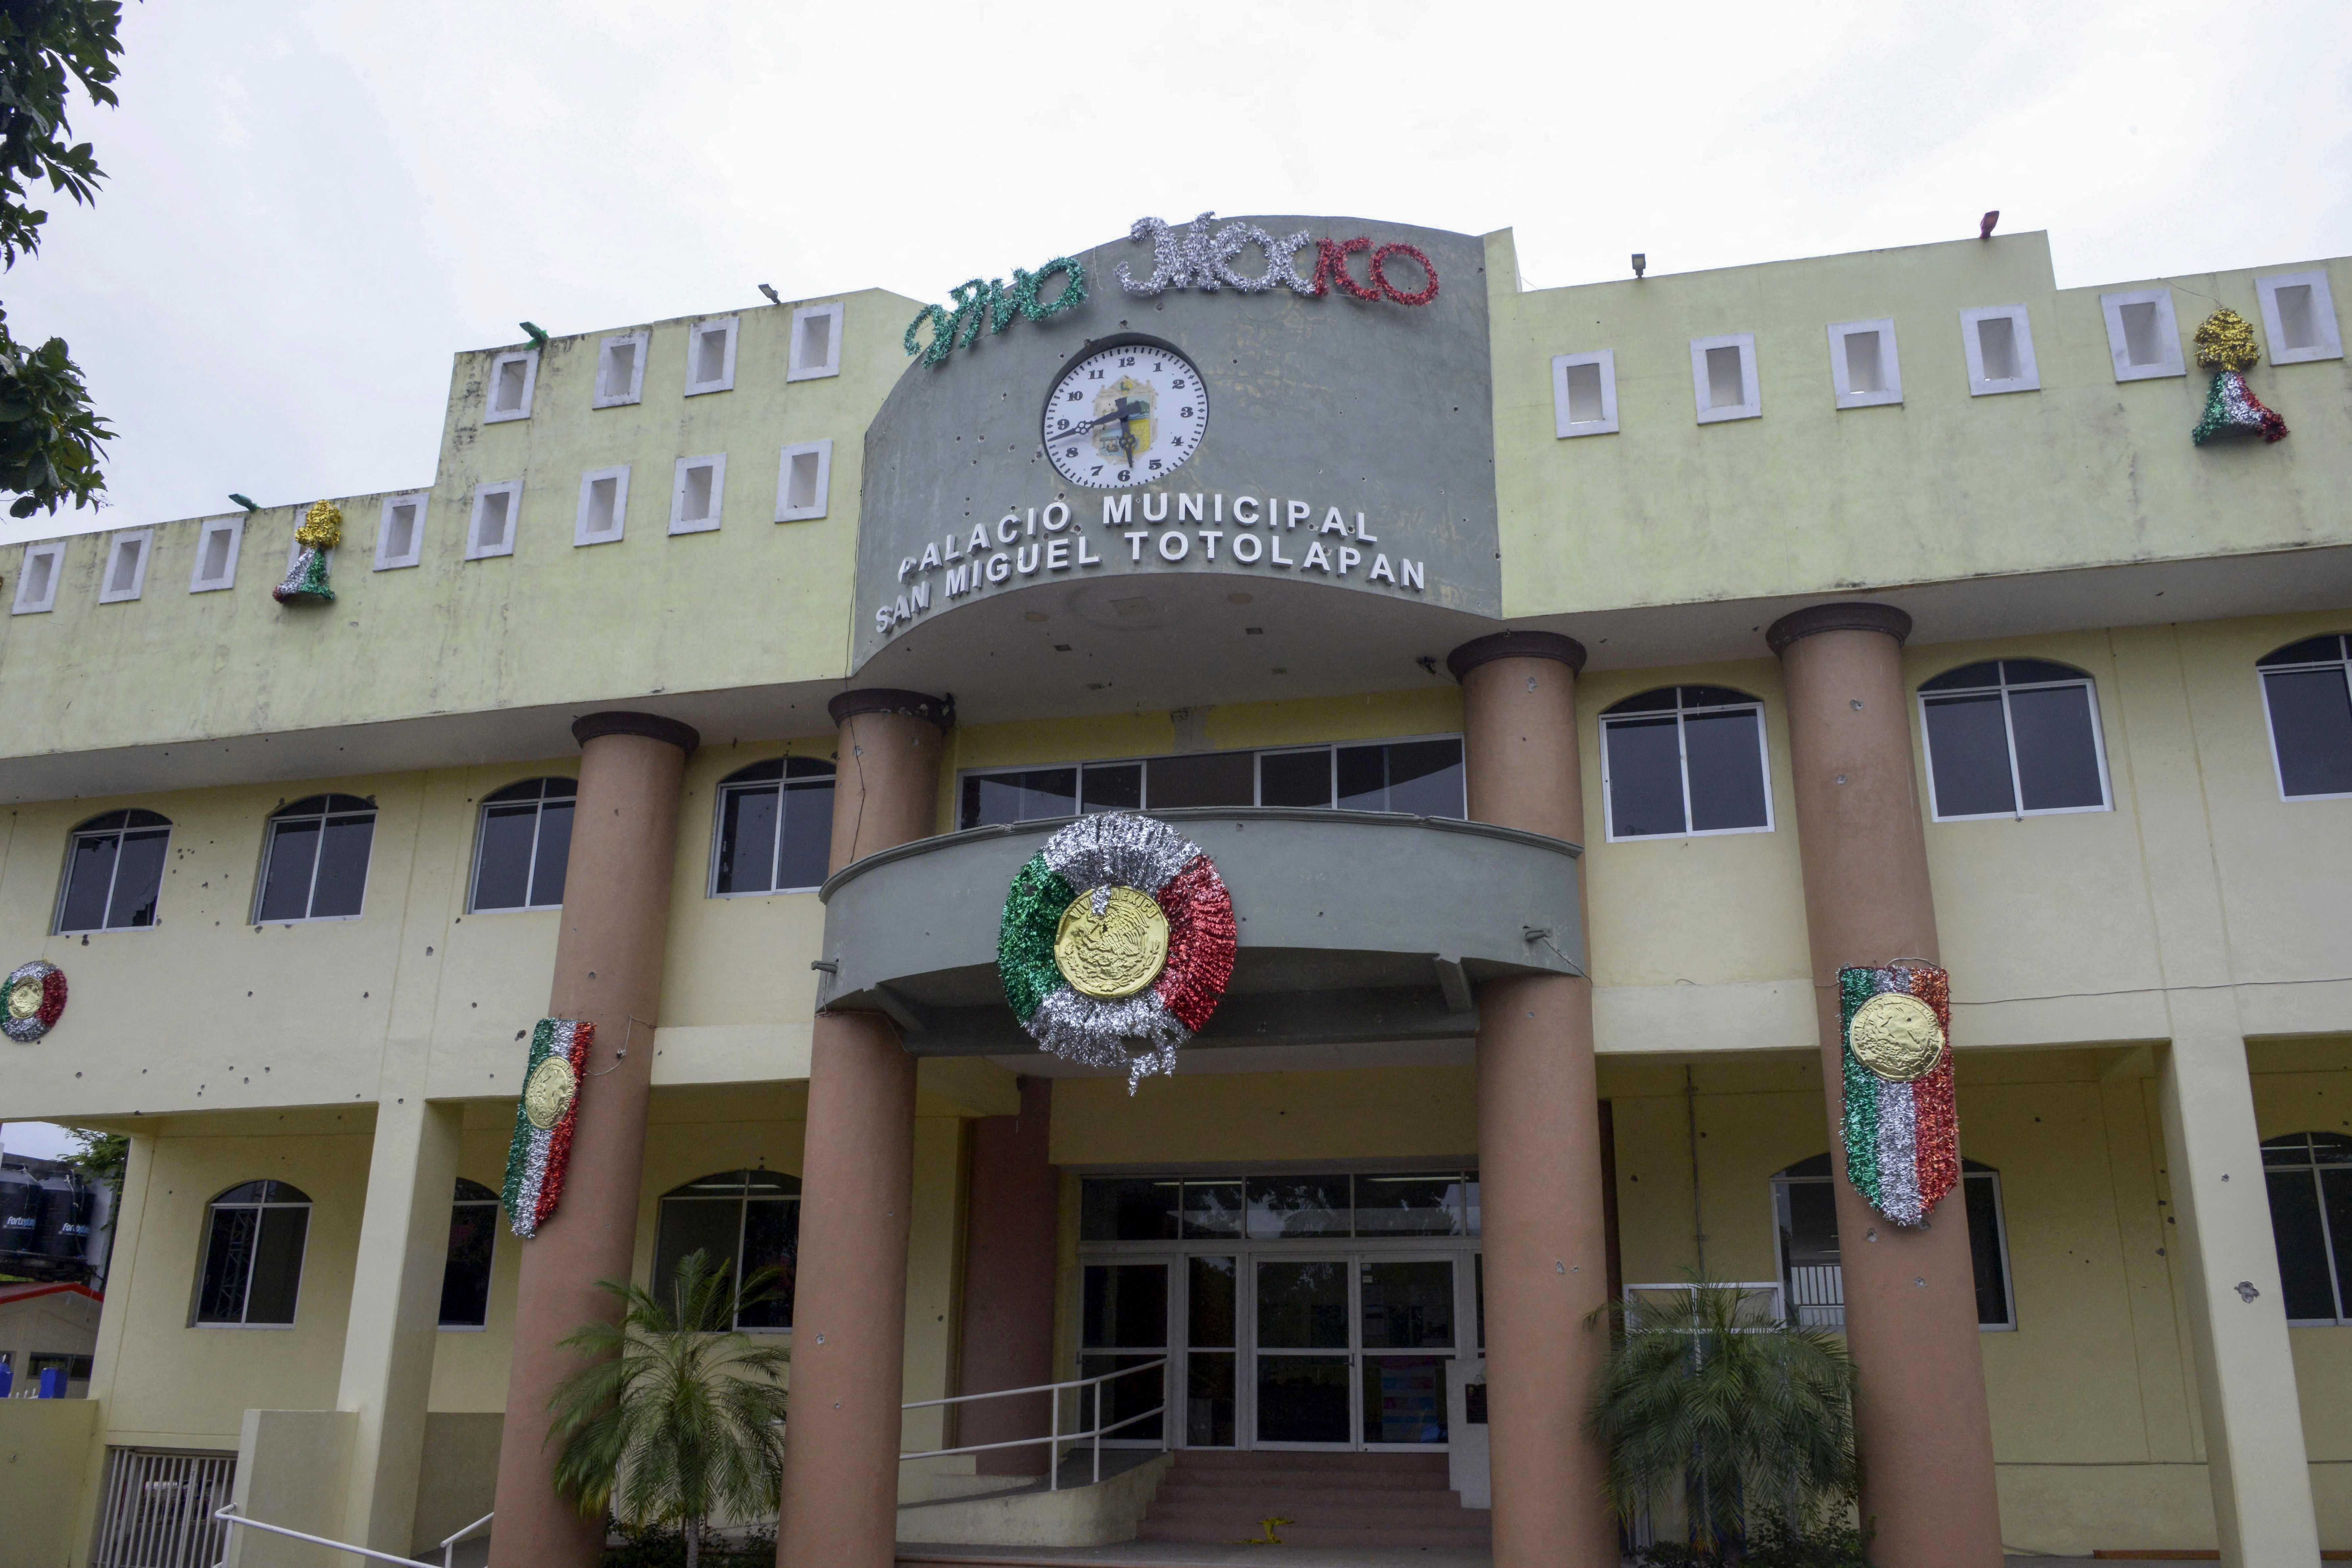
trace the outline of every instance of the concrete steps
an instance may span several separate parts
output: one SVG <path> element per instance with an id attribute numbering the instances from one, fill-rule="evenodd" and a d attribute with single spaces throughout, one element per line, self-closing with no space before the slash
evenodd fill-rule
<path id="1" fill-rule="evenodd" d="M 1179 1450 L 1172 1468 L 1144 1514 L 1139 1537 L 1142 1541 L 1230 1544 L 1265 1540 L 1267 1519 L 1286 1521 L 1271 1528 L 1282 1543 L 1295 1546 L 1380 1549 L 1430 1547 L 1486 1548 L 1492 1543 L 1488 1512 L 1465 1509 L 1448 1485 L 1447 1456 L 1438 1454 L 1302 1453 Z"/>

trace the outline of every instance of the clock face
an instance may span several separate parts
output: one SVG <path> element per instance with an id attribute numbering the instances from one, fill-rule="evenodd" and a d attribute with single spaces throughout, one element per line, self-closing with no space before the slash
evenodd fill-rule
<path id="1" fill-rule="evenodd" d="M 1195 367 L 1180 353 L 1150 344 L 1130 343 L 1102 350 L 1077 362 L 1055 384 L 1044 412 L 1044 447 L 1055 469 L 1072 483 L 1087 488 L 1112 489 L 1148 484 L 1171 474 L 1192 456 L 1205 432 L 1209 414 L 1205 388 Z"/>

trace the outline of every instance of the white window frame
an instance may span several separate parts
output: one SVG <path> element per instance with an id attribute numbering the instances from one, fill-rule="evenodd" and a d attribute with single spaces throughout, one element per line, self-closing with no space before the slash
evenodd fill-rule
<path id="1" fill-rule="evenodd" d="M 592 385 L 592 407 L 596 409 L 635 405 L 641 402 L 643 383 L 650 334 L 648 330 L 641 329 L 636 331 L 606 336 L 600 342 L 594 369 L 594 380 Z M 634 347 L 633 369 L 629 385 L 623 393 L 605 392 L 605 362 L 614 348 L 625 345 Z"/>
<path id="2" fill-rule="evenodd" d="M 740 323 L 740 317 L 730 316 L 697 321 L 689 325 L 684 395 L 690 396 L 732 390 L 735 379 Z M 696 373 L 703 337 L 713 331 L 723 331 L 725 334 L 724 365 L 720 377 L 710 381 L 697 381 Z"/>
<path id="3" fill-rule="evenodd" d="M 2335 668 L 2352 685 L 2352 659 L 2342 656 L 2346 646 L 2339 642 L 2339 657 L 2334 660 L 2312 660 L 2291 665 L 2255 667 L 2258 692 L 2265 721 L 2265 731 L 2273 765 L 2273 778 L 2282 804 L 2352 799 L 2352 792 L 2334 792 L 2291 795 L 2284 789 L 2283 765 L 2280 758 L 2267 683 L 2269 675 L 2293 673 Z M 2336 637 L 2344 634 L 2318 634 Z"/>
<path id="4" fill-rule="evenodd" d="M 1614 374 L 1613 349 L 1555 355 L 1551 361 L 1557 439 L 1619 432 L 1619 422 Z M 1568 381 L 1569 369 L 1585 365 L 1598 366 L 1601 405 L 1601 416 L 1598 420 L 1578 421 L 1571 419 Z"/>
<path id="5" fill-rule="evenodd" d="M 1638 843 L 1774 832 L 1776 816 L 1769 727 L 1761 698 L 1740 703 L 1710 704 L 1685 710 L 1681 701 L 1677 684 L 1675 708 L 1601 715 L 1600 725 L 1605 842 Z M 1684 720 L 1686 712 L 1728 712 L 1752 709 L 1757 717 L 1759 769 L 1763 784 L 1766 821 L 1760 826 L 1698 830 L 1688 827 L 1677 834 L 1619 834 L 1614 826 L 1609 731 L 1613 723 L 1653 721 L 1669 711 L 1675 719 L 1685 820 L 1690 822 L 1691 784 Z"/>
<path id="6" fill-rule="evenodd" d="M 141 597 L 153 547 L 153 529 L 150 527 L 119 531 L 109 535 L 100 581 L 99 604 L 131 603 Z M 126 587 L 116 587 L 115 580 L 122 552 L 128 548 L 135 548 L 137 555 L 131 584 Z"/>
<path id="7" fill-rule="evenodd" d="M 1761 395 L 1753 332 L 1741 332 L 1691 339 L 1690 347 L 1696 420 L 1700 425 L 1761 417 Z M 1709 405 L 1708 350 L 1736 347 L 1739 352 L 1743 389 L 1748 400 L 1740 405 L 1714 407 Z"/>
<path id="8" fill-rule="evenodd" d="M 1980 821 L 2021 820 L 2030 816 L 2090 814 L 2115 810 L 2095 679 L 2086 673 L 2063 679 L 2019 682 L 2013 689 L 2002 670 L 1995 687 L 1976 687 L 1915 692 L 1930 804 L 1930 820 L 1937 823 Z M 2096 805 L 2029 808 L 2024 805 L 2017 757 L 2011 706 L 2008 693 L 2012 689 L 2051 689 L 2072 684 L 2084 687 L 2102 799 Z M 2000 693 L 2006 750 L 2012 792 L 2011 811 L 1945 815 L 1936 795 L 1932 735 L 1927 716 L 1929 701 L 1996 689 Z M 1997 658 L 1972 662 L 2002 663 Z M 2031 656 L 2018 656 L 2020 662 Z"/>
<path id="9" fill-rule="evenodd" d="M 464 560 L 472 561 L 513 555 L 519 527 L 519 515 L 523 486 L 520 480 L 479 483 L 474 490 L 470 507 Z M 499 494 L 507 496 L 506 526 L 502 542 L 495 546 L 484 546 L 481 541 L 481 531 L 487 498 Z"/>
<path id="10" fill-rule="evenodd" d="M 2275 365 L 2344 358 L 2341 328 L 2334 305 L 2328 274 L 2324 268 L 2256 277 L 2255 283 L 2271 362 Z M 2283 349 L 2283 333 L 2276 301 L 2276 291 L 2283 287 L 2308 286 L 2311 289 L 2314 322 L 2320 334 L 2320 342 L 2308 348 Z"/>
<path id="11" fill-rule="evenodd" d="M 540 356 L 538 348 L 501 352 L 492 355 L 486 371 L 484 385 L 482 424 L 525 420 L 530 417 Z M 494 406 L 497 387 L 503 366 L 519 361 L 526 364 L 520 405 L 518 410 L 499 412 Z"/>
<path id="12" fill-rule="evenodd" d="M 240 553 L 245 516 L 239 515 L 205 520 L 198 528 L 188 590 L 191 595 L 233 589 Z M 217 578 L 207 578 L 203 574 L 210 540 L 217 534 L 226 534 L 228 542 L 223 572 Z"/>
<path id="13" fill-rule="evenodd" d="M 1903 401 L 1901 375 L 1895 324 L 1891 317 L 1832 323 L 1827 327 L 1835 404 L 1838 410 L 1900 405 Z M 1849 333 L 1876 332 L 1880 343 L 1883 389 L 1875 392 L 1859 392 L 1853 390 L 1844 342 Z"/>
<path id="14" fill-rule="evenodd" d="M 625 535 L 626 511 L 631 465 L 624 464 L 588 470 L 583 474 L 575 519 L 575 548 L 621 542 Z M 609 479 L 615 481 L 613 525 L 609 531 L 598 532 L 591 531 L 590 517 L 593 487 L 597 481 Z"/>
<path id="15" fill-rule="evenodd" d="M 1969 390 L 1972 397 L 2041 390 L 2027 306 L 2021 304 L 1963 309 L 1959 313 Z M 1996 382 L 1986 377 L 1979 330 L 1984 321 L 2004 318 L 2011 322 L 2018 376 Z"/>
<path id="16" fill-rule="evenodd" d="M 788 353 L 787 383 L 836 376 L 840 374 L 844 302 L 837 301 L 797 308 L 793 312 Z M 803 359 L 802 353 L 803 322 L 819 319 L 829 320 L 828 357 L 813 363 Z"/>
<path id="17" fill-rule="evenodd" d="M 21 560 L 16 596 L 12 607 L 12 615 L 47 613 L 53 611 L 60 580 L 64 571 L 67 542 L 64 539 L 26 544 Z M 47 562 L 44 591 L 37 597 L 28 595 L 27 588 L 33 577 L 32 565 L 37 559 Z"/>
<path id="18" fill-rule="evenodd" d="M 206 1203 L 187 1326 L 192 1329 L 239 1331 L 291 1331 L 299 1321 L 299 1312 L 308 1262 L 308 1246 L 317 1216 L 315 1200 L 306 1197 L 299 1202 L 262 1200 L 225 1203 L 218 1198 Z M 262 1215 L 270 1208 L 301 1208 L 309 1212 L 295 1282 L 294 1301 L 287 1322 L 255 1323 L 246 1320 L 250 1309 L 251 1280 L 258 1259 L 258 1239 Z M 209 1261 L 215 1212 L 222 1207 L 256 1210 L 255 1244 L 241 1292 L 238 1321 L 206 1321 L 200 1318 L 205 1273 Z"/>
<path id="19" fill-rule="evenodd" d="M 372 570 L 382 571 L 415 567 L 420 564 L 426 521 L 429 510 L 429 490 L 386 495 L 380 510 L 378 538 Z M 416 510 L 407 551 L 396 554 L 391 552 L 394 510 L 402 506 L 412 506 Z"/>
<path id="20" fill-rule="evenodd" d="M 54 935 L 68 936 L 158 929 L 163 923 L 160 913 L 161 877 L 159 873 L 157 918 L 145 927 L 132 925 L 114 926 L 103 923 L 110 913 L 121 868 L 122 839 L 132 832 L 153 832 L 155 825 L 125 825 L 110 828 L 96 828 L 86 824 L 68 833 L 66 868 L 60 877 L 49 931 Z M 68 929 L 63 924 L 72 890 L 72 868 L 79 844 L 86 838 L 111 838 L 116 840 L 114 860 L 110 869 L 107 891 L 100 904 L 100 925 Z M 169 842 L 173 825 L 166 819 L 162 825 L 165 835 L 165 871 L 169 869 Z"/>
<path id="21" fill-rule="evenodd" d="M 2007 1321 L 2000 1323 L 1977 1322 L 1979 1332 L 2016 1332 L 2019 1329 L 2013 1264 L 2006 1231 L 2006 1212 L 1999 1170 L 1968 1171 L 1964 1164 L 1955 1194 L 1961 1202 L 1960 1224 L 1966 1228 L 1967 1183 L 1971 1180 L 1990 1182 L 1994 1195 L 1994 1226 L 2002 1270 L 2003 1303 Z M 1780 1195 L 1783 1188 L 1801 1184 L 1833 1185 L 1837 1176 L 1793 1176 L 1778 1172 L 1768 1181 L 1769 1228 L 1774 1239 L 1775 1284 L 1785 1292 L 1790 1268 L 1780 1222 Z M 1840 1238 L 1841 1296 L 1843 1292 L 1843 1237 Z"/>
<path id="22" fill-rule="evenodd" d="M 467 913 L 485 915 L 539 912 L 561 910 L 562 900 L 546 903 L 530 902 L 520 905 L 484 906 L 478 903 L 478 886 L 488 819 L 493 807 L 520 805 L 520 801 L 496 801 L 486 795 L 478 805 L 476 832 L 468 878 Z M 577 781 L 560 775 L 541 775 L 536 778 L 514 781 L 518 784 L 531 783 L 541 785 L 541 794 L 534 801 L 532 838 L 525 878 L 527 896 L 536 890 L 537 851 L 548 798 L 543 786 L 551 777 L 573 784 L 573 795 L 555 798 L 572 805 L 576 816 L 578 795 Z"/>
<path id="23" fill-rule="evenodd" d="M 831 438 L 784 446 L 780 454 L 777 498 L 774 517 L 776 522 L 819 520 L 828 515 L 830 464 L 834 443 Z M 791 475 L 794 458 L 814 452 L 817 464 L 814 503 L 797 508 L 789 504 Z"/>
<path id="24" fill-rule="evenodd" d="M 2352 1314 L 2352 1300 L 2346 1300 L 2337 1268 L 2336 1240 L 2331 1224 L 2322 1178 L 2322 1169 L 2343 1168 L 2332 1165 L 2323 1166 L 2306 1134 L 2283 1134 L 2305 1137 L 2306 1163 L 2291 1166 L 2273 1166 L 2265 1160 L 2263 1168 L 2266 1188 L 2268 1176 L 2276 1170 L 2311 1175 L 2318 1203 L 2322 1247 L 2334 1303 L 2347 1314 Z M 2289 1328 L 2352 1326 L 2352 1315 L 2319 1318 L 2287 1318 Z M 2273 1228 L 2273 1256 L 2276 1257 L 2276 1225 Z M 2272 1140 L 2263 1140 L 2263 1148 L 2268 1149 Z"/>
<path id="25" fill-rule="evenodd" d="M 726 458 L 724 453 L 679 458 L 674 470 L 672 502 L 667 532 L 672 536 L 719 531 L 722 525 Z M 712 468 L 709 514 L 701 520 L 688 521 L 682 516 L 686 500 L 688 476 L 692 468 L 706 467 Z"/>
<path id="26" fill-rule="evenodd" d="M 2098 296 L 2105 324 L 2115 381 L 2118 383 L 2181 376 L 2187 374 L 2170 288 L 2105 292 Z M 2130 361 L 2128 341 L 2121 314 L 2125 306 L 2153 303 L 2162 358 L 2153 364 L 2135 364 Z"/>
<path id="27" fill-rule="evenodd" d="M 359 810 L 329 806 L 317 812 L 290 815 L 281 808 L 265 818 L 262 853 L 251 901 L 249 923 L 255 927 L 357 921 L 364 918 L 367 887 L 372 884 L 373 864 L 373 827 L 381 824 L 381 809 L 372 805 L 366 810 L 372 828 L 366 867 L 362 873 L 361 910 L 347 915 L 317 915 L 310 912 L 316 903 L 316 883 L 321 855 L 315 849 L 304 904 L 305 913 L 297 917 L 261 918 L 261 903 L 268 891 L 269 863 L 274 855 L 279 824 L 289 822 L 316 821 L 320 824 L 320 851 L 324 849 L 324 826 L 329 818 L 359 816 Z M 323 797 L 331 802 L 338 792 L 327 792 Z"/>
<path id="28" fill-rule="evenodd" d="M 804 775 L 796 781 L 789 774 L 790 755 L 761 761 L 781 761 L 784 765 L 784 773 L 775 780 L 722 780 L 716 792 L 710 848 L 706 878 L 706 898 L 717 900 L 771 897 L 816 891 L 823 884 L 725 891 L 719 889 L 725 815 L 729 798 L 734 795 L 776 788 L 779 794 L 778 832 L 771 860 L 771 879 L 780 874 L 784 797 L 796 784 L 805 792 L 813 790 L 820 782 L 836 793 L 840 787 L 840 771 L 821 781 L 814 775 Z M 734 771 L 739 773 L 760 764 L 753 761 Z"/>

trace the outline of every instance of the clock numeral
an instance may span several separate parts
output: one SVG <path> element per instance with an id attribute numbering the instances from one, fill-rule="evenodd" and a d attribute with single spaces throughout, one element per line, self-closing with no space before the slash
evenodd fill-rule
<path id="1" fill-rule="evenodd" d="M 1171 384 L 1173 388 L 1179 390 L 1184 389 L 1188 384 L 1181 378 L 1177 378 Z"/>
<path id="2" fill-rule="evenodd" d="M 1161 373 L 1164 369 L 1164 365 L 1159 362 L 1154 362 L 1150 367 L 1153 373 Z"/>
<path id="3" fill-rule="evenodd" d="M 1073 391 L 1067 395 L 1067 400 L 1074 402 L 1082 401 L 1083 393 Z"/>
<path id="4" fill-rule="evenodd" d="M 1069 430 L 1071 422 L 1066 418 L 1063 418 L 1058 423 L 1058 429 L 1065 431 Z"/>
<path id="5" fill-rule="evenodd" d="M 1098 477 L 1103 471 L 1103 465 L 1095 465 L 1089 470 L 1090 477 Z"/>
<path id="6" fill-rule="evenodd" d="M 1097 368 L 1087 372 L 1087 378 L 1095 380 L 1103 379 L 1105 373 L 1102 368 Z"/>
<path id="7" fill-rule="evenodd" d="M 1150 459 L 1149 466 L 1151 469 L 1157 470 L 1162 467 L 1161 459 L 1156 458 Z"/>
<path id="8" fill-rule="evenodd" d="M 1124 356 L 1119 359 L 1118 363 L 1119 367 L 1124 368 L 1135 366 L 1137 361 L 1135 356 Z"/>
<path id="9" fill-rule="evenodd" d="M 1192 406 L 1188 405 L 1180 408 L 1180 417 L 1189 419 L 1193 416 L 1193 410 Z"/>
<path id="10" fill-rule="evenodd" d="M 1077 457 L 1079 452 L 1079 448 L 1073 447 L 1066 450 L 1065 456 L 1068 458 L 1074 458 Z"/>
<path id="11" fill-rule="evenodd" d="M 1128 483 L 1130 479 L 1130 472 L 1127 469 L 1120 469 L 1117 477 L 1120 483 Z"/>

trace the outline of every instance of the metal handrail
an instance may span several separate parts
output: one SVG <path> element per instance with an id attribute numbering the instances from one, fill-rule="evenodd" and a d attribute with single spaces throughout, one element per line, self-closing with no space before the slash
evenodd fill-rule
<path id="1" fill-rule="evenodd" d="M 382 1563 L 404 1565 L 408 1568 L 440 1568 L 436 1565 L 306 1533 L 280 1526 L 245 1518 L 235 1513 L 236 1504 L 230 1503 L 215 1511 L 213 1519 L 230 1526 L 255 1529 Z M 226 1555 L 216 1568 L 226 1568 Z"/>
<path id="2" fill-rule="evenodd" d="M 488 1513 L 444 1540 L 439 1543 L 443 1552 L 443 1568 L 454 1568 L 454 1547 L 456 1543 L 470 1536 L 492 1521 L 496 1514 Z"/>
<path id="3" fill-rule="evenodd" d="M 1047 1444 L 1049 1490 L 1058 1490 L 1062 1442 L 1093 1440 L 1092 1481 L 1101 1481 L 1101 1438 L 1107 1434 L 1167 1412 L 1164 1379 L 1162 1405 L 1105 1426 L 1101 1423 L 1102 1405 L 1100 1385 L 1127 1375 L 1170 1367 L 1171 1358 L 1163 1357 L 1088 1378 L 907 1403 L 901 1405 L 904 1411 L 1044 1393 L 1050 1394 L 1051 1429 L 1049 1436 L 900 1454 L 900 1462 Z M 1059 1424 L 1061 1391 L 1094 1387 L 1093 1427 L 1064 1434 Z M 1164 1420 L 1160 1447 L 1165 1452 L 1170 1445 Z"/>

